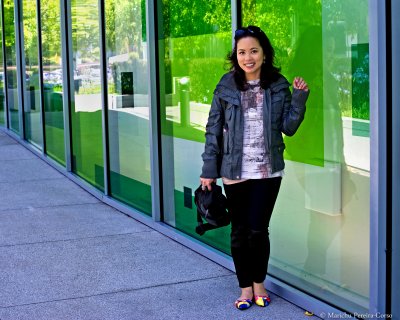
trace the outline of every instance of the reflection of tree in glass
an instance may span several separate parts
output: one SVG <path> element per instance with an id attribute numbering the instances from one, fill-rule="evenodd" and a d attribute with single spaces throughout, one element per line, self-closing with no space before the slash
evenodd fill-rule
<path id="1" fill-rule="evenodd" d="M 353 70 L 352 79 L 352 117 L 360 119 L 369 120 L 369 48 L 368 44 L 358 44 L 352 46 L 352 51 L 353 55 L 352 60 L 352 66 Z"/>
<path id="2" fill-rule="evenodd" d="M 42 43 L 43 59 L 45 64 L 59 64 L 59 59 L 61 55 L 60 48 L 61 50 L 61 36 L 60 5 L 60 0 L 41 0 L 41 19 L 42 39 Z"/>
<path id="3" fill-rule="evenodd" d="M 27 0 L 22 1 L 23 19 L 23 29 L 24 39 L 25 61 L 27 72 L 31 72 L 32 66 L 38 66 L 38 49 L 37 45 L 38 41 L 38 34 L 36 18 L 36 2 Z"/>
<path id="4" fill-rule="evenodd" d="M 9 48 L 14 47 L 15 41 L 15 31 L 13 25 L 14 27 L 14 1 L 12 0 L 5 0 L 4 2 L 3 0 L 4 12 L 4 23 L 6 27 L 6 29 L 4 33 L 5 37 L 5 46 Z"/>
<path id="5" fill-rule="evenodd" d="M 162 0 L 163 24 L 163 30 L 165 38 L 169 37 L 178 38 L 178 37 L 193 36 L 205 34 L 211 34 L 217 32 L 230 31 L 231 22 L 230 11 L 230 1 L 226 0 L 201 0 L 197 1 L 189 0 Z"/>
<path id="6" fill-rule="evenodd" d="M 79 52 L 82 62 L 92 62 L 98 60 L 99 52 L 99 22 L 98 18 L 99 12 L 97 0 L 73 0 L 71 3 L 72 27 L 72 44 L 74 52 Z"/>
<path id="7" fill-rule="evenodd" d="M 231 18 L 230 1 L 206 0 L 195 1 L 189 0 L 162 0 L 162 21 L 160 21 L 159 30 L 160 38 L 165 39 L 163 68 L 165 72 L 165 92 L 169 95 L 180 88 L 174 84 L 177 78 L 184 77 L 190 77 L 190 100 L 206 104 L 211 102 L 212 93 L 216 84 L 224 72 L 224 65 L 225 57 L 231 48 Z"/>
<path id="8" fill-rule="evenodd" d="M 276 54 L 276 64 L 281 67 L 283 72 L 287 71 L 294 52 L 294 47 L 301 32 L 302 34 L 308 26 L 321 24 L 321 0 L 278 0 L 272 1 L 242 0 L 243 16 L 243 25 L 257 25 L 261 27 L 270 38 Z"/>
<path id="9" fill-rule="evenodd" d="M 105 3 L 106 29 L 106 34 L 107 48 L 113 52 L 118 54 L 127 53 L 140 47 L 140 43 L 145 40 L 146 21 L 145 16 L 146 9 L 145 8 L 145 0 L 106 0 Z"/>

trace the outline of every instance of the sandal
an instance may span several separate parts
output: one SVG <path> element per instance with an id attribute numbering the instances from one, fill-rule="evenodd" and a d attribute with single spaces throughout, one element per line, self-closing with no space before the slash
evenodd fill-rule
<path id="1" fill-rule="evenodd" d="M 269 305 L 271 301 L 270 297 L 267 293 L 267 295 L 254 295 L 254 301 L 258 306 L 265 307 Z"/>
<path id="2" fill-rule="evenodd" d="M 251 299 L 237 299 L 235 302 L 235 307 L 240 310 L 244 310 L 249 309 L 252 305 L 253 303 Z"/>

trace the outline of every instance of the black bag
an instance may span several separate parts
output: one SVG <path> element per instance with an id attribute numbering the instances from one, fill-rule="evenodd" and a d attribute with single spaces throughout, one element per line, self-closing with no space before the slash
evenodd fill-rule
<path id="1" fill-rule="evenodd" d="M 230 223 L 230 219 L 227 207 L 227 198 L 223 195 L 221 187 L 213 183 L 211 191 L 203 190 L 201 184 L 195 191 L 195 197 L 194 201 L 197 208 L 197 217 L 198 225 L 195 230 L 199 235 L 203 235 L 206 231 L 214 229 L 221 227 L 226 226 Z M 208 222 L 203 224 L 203 219 Z"/>

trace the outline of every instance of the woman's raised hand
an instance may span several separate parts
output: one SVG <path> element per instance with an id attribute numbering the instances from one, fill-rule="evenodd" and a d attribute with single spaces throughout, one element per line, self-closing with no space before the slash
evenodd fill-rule
<path id="1" fill-rule="evenodd" d="M 303 78 L 299 77 L 295 77 L 293 81 L 293 88 L 296 89 L 307 91 L 309 90 L 308 87 L 307 83 L 305 82 Z"/>

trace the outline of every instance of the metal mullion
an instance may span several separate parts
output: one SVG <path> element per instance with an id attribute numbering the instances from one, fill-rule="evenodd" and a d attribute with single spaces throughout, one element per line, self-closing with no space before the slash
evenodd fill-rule
<path id="1" fill-rule="evenodd" d="M 9 119 L 8 100 L 8 88 L 7 65 L 6 54 L 5 33 L 4 12 L 4 4 L 2 0 L 0 0 L 1 19 L 2 25 L 1 24 L 2 32 L 2 47 L 1 49 L 3 53 L 3 74 L 4 94 L 5 104 L 4 106 L 5 126 L 8 130 L 9 129 L 10 123 Z"/>
<path id="2" fill-rule="evenodd" d="M 149 120 L 149 133 L 151 177 L 151 185 L 152 217 L 154 221 L 161 221 L 163 218 L 163 195 L 161 187 L 162 183 L 161 138 L 160 108 L 159 89 L 158 85 L 159 81 L 158 50 L 158 44 L 157 21 L 158 17 L 156 0 L 148 0 L 146 3 L 146 21 L 147 53 L 148 92 Z"/>
<path id="3" fill-rule="evenodd" d="M 71 121 L 71 104 L 73 102 L 71 91 L 73 87 L 73 73 L 72 56 L 73 58 L 72 49 L 72 44 L 71 13 L 71 4 L 69 0 L 60 0 L 61 31 L 62 47 L 62 57 L 63 65 L 62 63 L 63 83 L 63 103 L 64 137 L 65 158 L 66 166 L 66 170 L 71 173 L 72 169 L 72 162 Z"/>
<path id="4" fill-rule="evenodd" d="M 104 175 L 104 192 L 107 197 L 110 193 L 110 187 L 109 170 L 110 166 L 109 153 L 109 145 L 108 122 L 108 95 L 107 68 L 106 43 L 105 36 L 106 38 L 105 27 L 106 27 L 105 20 L 105 9 L 104 0 L 99 0 L 99 23 L 100 33 L 99 31 L 100 39 L 100 65 L 101 71 L 102 113 L 102 127 L 103 149 Z"/>
<path id="5" fill-rule="evenodd" d="M 387 171 L 386 167 L 387 159 L 387 150 L 386 121 L 387 111 L 386 70 L 387 66 L 386 55 L 386 45 L 385 2 L 378 0 L 369 0 L 369 18 L 370 32 L 369 36 L 370 50 L 370 145 L 370 254 L 370 284 L 369 294 L 370 302 L 369 313 L 374 314 L 377 312 L 384 313 L 386 300 L 386 238 L 387 208 L 386 204 L 387 182 Z"/>
<path id="6" fill-rule="evenodd" d="M 400 159 L 400 100 L 397 93 L 400 83 L 400 32 L 400 22 L 397 15 L 400 11 L 400 2 L 396 0 L 392 0 L 391 6 L 391 16 L 390 16 L 392 32 L 391 38 L 392 44 L 391 57 L 392 55 L 392 131 L 392 167 L 390 168 L 392 171 L 392 212 L 388 213 L 392 215 L 392 273 L 391 312 L 394 320 L 400 318 L 400 304 L 398 303 L 400 299 L 400 248 L 400 217 L 398 213 L 400 212 L 400 199 L 398 196 L 400 193 L 400 171 L 399 167 Z"/>
<path id="7" fill-rule="evenodd" d="M 241 11 L 242 13 L 241 6 L 241 1 L 239 0 L 231 0 L 231 21 L 232 43 L 232 47 L 234 47 L 234 33 L 237 28 L 242 25 L 241 16 Z"/>
<path id="8" fill-rule="evenodd" d="M 23 35 L 23 31 L 22 6 L 22 2 L 15 0 L 14 3 L 14 17 L 15 23 L 16 57 L 16 66 L 19 71 L 17 75 L 17 82 L 19 90 L 19 98 L 18 100 L 19 104 L 18 108 L 19 126 L 19 135 L 21 139 L 25 139 L 25 130 L 24 107 L 26 86 L 24 50 Z"/>
<path id="9" fill-rule="evenodd" d="M 46 146 L 45 125 L 45 121 L 44 98 L 44 92 L 43 69 L 42 45 L 42 39 L 41 16 L 41 0 L 36 0 L 36 11 L 37 25 L 38 55 L 39 77 L 39 92 L 40 94 L 39 101 L 41 124 L 42 154 L 46 154 Z"/>
<path id="10" fill-rule="evenodd" d="M 387 0 L 385 8 L 386 18 L 386 76 L 386 98 L 387 102 L 386 107 L 386 147 L 387 151 L 386 158 L 386 187 L 388 192 L 386 194 L 386 205 L 387 209 L 386 214 L 386 242 L 385 246 L 386 258 L 386 279 L 385 288 L 386 293 L 385 314 L 391 314 L 392 305 L 391 296 L 392 282 L 391 284 L 392 276 L 392 68 L 392 49 L 391 10 L 391 0 Z"/>

